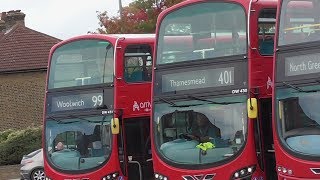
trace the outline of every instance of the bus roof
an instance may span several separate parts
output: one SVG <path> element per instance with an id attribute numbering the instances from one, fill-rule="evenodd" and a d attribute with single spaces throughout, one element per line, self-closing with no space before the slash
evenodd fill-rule
<path id="1" fill-rule="evenodd" d="M 155 38 L 155 34 L 109 34 L 106 36 L 113 36 L 119 38 L 131 38 L 129 39 L 134 38 L 132 39 L 141 38 Z"/>
<path id="2" fill-rule="evenodd" d="M 75 36 L 74 37 L 64 40 L 60 42 L 53 46 L 51 50 L 52 50 L 59 47 L 63 45 L 74 41 L 91 39 L 102 40 L 110 41 L 113 45 L 119 38 L 124 38 L 121 40 L 128 42 L 128 43 L 137 42 L 141 42 L 145 43 L 154 42 L 155 38 L 155 34 L 87 34 L 83 35 Z"/>
<path id="3" fill-rule="evenodd" d="M 183 1 L 180 3 L 176 4 L 173 6 L 168 8 L 161 12 L 158 18 L 157 23 L 158 25 L 166 15 L 166 14 L 171 13 L 169 12 L 174 11 L 184 6 L 194 3 L 200 3 L 213 2 L 222 3 L 220 2 L 228 3 L 226 2 L 234 3 L 238 3 L 243 5 L 246 10 L 248 9 L 250 2 L 250 0 L 234 0 L 216 1 L 196 0 L 185 0 L 187 1 Z M 278 1 L 279 0 L 260 0 L 258 1 L 254 1 L 251 3 L 263 4 L 261 5 L 272 6 L 276 6 Z"/>

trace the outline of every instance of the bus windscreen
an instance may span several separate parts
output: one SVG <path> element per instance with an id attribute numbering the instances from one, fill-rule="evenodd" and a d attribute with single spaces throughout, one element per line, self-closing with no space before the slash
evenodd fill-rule
<path id="1" fill-rule="evenodd" d="M 313 1 L 315 0 L 284 0 L 282 3 L 281 14 L 279 26 L 279 40 L 278 44 L 279 46 L 310 42 L 315 41 L 320 41 L 320 32 L 319 34 L 320 26 L 320 2 L 319 0 Z"/>
<path id="2" fill-rule="evenodd" d="M 70 87 L 92 85 L 106 83 L 113 83 L 113 53 L 113 48 L 111 44 L 107 41 L 95 40 L 82 40 L 69 43 L 60 47 L 53 53 L 51 61 L 51 65 L 49 71 L 49 78 L 48 87 L 49 89 Z"/>
<path id="3" fill-rule="evenodd" d="M 245 54 L 247 50 L 246 15 L 242 6 L 234 3 L 209 2 L 207 3 L 199 3 L 190 5 L 179 9 L 171 13 L 165 17 L 160 25 L 157 47 L 157 64 L 167 64 L 179 62 L 206 59 Z"/>

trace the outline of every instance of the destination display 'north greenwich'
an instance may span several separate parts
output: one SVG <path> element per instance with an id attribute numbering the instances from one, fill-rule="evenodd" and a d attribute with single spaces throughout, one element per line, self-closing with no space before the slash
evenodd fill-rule
<path id="1" fill-rule="evenodd" d="M 315 53 L 313 54 L 302 55 L 296 56 L 286 57 L 285 60 L 285 76 L 293 76 L 309 74 L 318 73 L 320 72 L 320 53 Z"/>

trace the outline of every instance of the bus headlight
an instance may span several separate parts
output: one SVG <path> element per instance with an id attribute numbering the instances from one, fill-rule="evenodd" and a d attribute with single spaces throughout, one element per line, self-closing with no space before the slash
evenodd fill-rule
<path id="1" fill-rule="evenodd" d="M 233 173 L 233 177 L 230 179 L 244 179 L 250 177 L 253 173 L 255 169 L 255 166 L 250 166 L 248 167 L 247 167 L 240 169 Z"/>
<path id="2" fill-rule="evenodd" d="M 155 180 L 167 180 L 169 179 L 165 176 L 158 173 L 154 173 Z"/>
<path id="3" fill-rule="evenodd" d="M 279 166 L 278 165 L 277 169 L 279 173 L 282 173 L 288 175 L 293 175 L 293 171 L 290 169 L 285 167 Z"/>
<path id="4" fill-rule="evenodd" d="M 102 180 L 116 180 L 118 178 L 119 174 L 118 172 L 113 172 L 115 173 L 111 173 L 103 177 Z"/>

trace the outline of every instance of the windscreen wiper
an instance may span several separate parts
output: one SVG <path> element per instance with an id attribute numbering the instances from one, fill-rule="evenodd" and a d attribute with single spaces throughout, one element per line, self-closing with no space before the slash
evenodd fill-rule
<path id="1" fill-rule="evenodd" d="M 53 117 L 54 116 L 47 116 L 47 118 L 55 121 L 59 123 L 62 123 L 62 121 Z"/>
<path id="2" fill-rule="evenodd" d="M 94 122 L 96 121 L 92 121 L 85 118 L 74 115 L 68 115 L 68 117 L 75 118 L 85 121 L 90 122 Z M 77 122 L 79 122 L 78 120 Z"/>
<path id="3" fill-rule="evenodd" d="M 298 87 L 293 85 L 286 82 L 282 82 L 282 84 L 284 84 L 286 86 L 298 91 L 298 92 L 309 93 L 319 92 L 320 90 L 320 89 L 316 90 L 304 90 Z"/>
<path id="4" fill-rule="evenodd" d="M 52 116 L 47 116 L 47 118 L 51 119 L 57 122 L 59 123 L 57 124 L 68 124 L 78 122 L 80 121 L 76 121 L 66 122 L 62 121 L 59 119 L 57 119 Z M 70 117 L 72 116 L 67 116 Z M 73 118 L 74 118 L 74 117 L 73 116 Z"/>
<path id="5" fill-rule="evenodd" d="M 182 105 L 178 105 L 173 102 L 161 97 L 158 97 L 160 100 L 166 103 L 172 105 L 169 107 L 177 107 L 181 108 L 193 106 L 204 105 L 202 104 L 190 104 Z"/>
<path id="6" fill-rule="evenodd" d="M 188 98 L 201 101 L 208 102 L 210 104 L 224 105 L 235 104 L 240 103 L 244 103 L 242 102 L 237 101 L 233 102 L 217 102 L 206 99 L 201 98 L 190 95 L 187 95 Z"/>
<path id="7" fill-rule="evenodd" d="M 300 92 L 304 92 L 305 91 L 300 88 L 286 82 L 282 82 L 282 84 L 284 84 L 286 86 L 291 88 Z"/>

